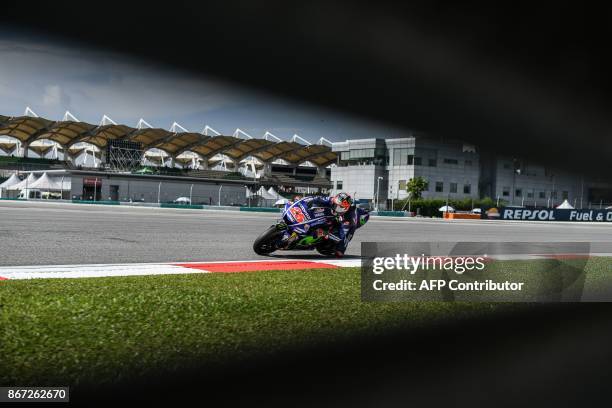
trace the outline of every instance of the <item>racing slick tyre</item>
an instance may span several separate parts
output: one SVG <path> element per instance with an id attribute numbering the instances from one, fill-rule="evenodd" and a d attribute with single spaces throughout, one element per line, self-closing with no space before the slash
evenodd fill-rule
<path id="1" fill-rule="evenodd" d="M 259 255 L 267 255 L 275 251 L 277 248 L 276 244 L 281 238 L 284 232 L 284 231 L 279 229 L 277 225 L 273 225 L 256 239 L 253 245 L 253 251 Z"/>
<path id="2" fill-rule="evenodd" d="M 321 255 L 331 257 L 335 256 L 336 252 L 335 249 L 336 243 L 333 241 L 329 240 L 322 243 L 316 246 L 316 249 Z"/>

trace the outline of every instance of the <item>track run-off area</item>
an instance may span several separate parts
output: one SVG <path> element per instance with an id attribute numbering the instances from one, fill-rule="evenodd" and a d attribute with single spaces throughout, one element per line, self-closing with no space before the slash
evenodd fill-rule
<path id="1" fill-rule="evenodd" d="M 117 276 L 125 274 L 147 274 L 201 272 L 224 272 L 275 269 L 274 263 L 282 262 L 281 268 L 358 266 L 361 241 L 390 242 L 457 241 L 514 242 L 612 242 L 612 225 L 594 223 L 546 222 L 475 220 L 454 220 L 411 218 L 372 217 L 367 225 L 357 232 L 343 261 L 326 260 L 313 251 L 279 252 L 270 257 L 257 256 L 252 250 L 252 244 L 259 234 L 278 219 L 280 214 L 211 210 L 172 209 L 149 207 L 111 206 L 48 202 L 0 201 L 0 266 L 5 275 L 10 271 L 15 276 L 29 277 L 30 273 L 43 273 L 43 269 L 69 274 L 76 268 L 90 276 Z M 219 262 L 231 262 L 223 267 L 218 266 Z M 101 272 L 100 265 L 104 265 L 105 272 Z"/>

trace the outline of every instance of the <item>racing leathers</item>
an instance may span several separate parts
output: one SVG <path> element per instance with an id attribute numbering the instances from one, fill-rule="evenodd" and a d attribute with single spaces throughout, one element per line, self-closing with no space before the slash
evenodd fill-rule
<path id="1" fill-rule="evenodd" d="M 337 235 L 344 237 L 336 246 L 336 255 L 341 256 L 343 255 L 356 230 L 367 222 L 369 218 L 369 212 L 353 205 L 341 217 L 341 222 L 339 230 L 343 231 Z"/>
<path id="2" fill-rule="evenodd" d="M 316 237 L 324 236 L 329 239 L 340 242 L 345 239 L 344 230 L 340 226 L 341 220 L 333 209 L 334 206 L 330 197 L 310 196 L 299 199 L 292 203 L 286 210 L 286 214 L 291 224 L 293 232 L 287 232 L 285 238 L 288 246 L 300 235 L 312 235 Z"/>
<path id="3" fill-rule="evenodd" d="M 297 239 L 299 235 L 312 235 L 316 237 L 323 236 L 336 242 L 335 252 L 338 257 L 343 255 L 352 237 L 355 230 L 365 223 L 364 218 L 368 216 L 364 210 L 357 209 L 355 206 L 351 206 L 348 211 L 341 215 L 337 214 L 334 210 L 334 205 L 330 197 L 309 196 L 296 201 L 287 208 L 287 215 L 292 224 L 293 232 L 286 232 L 284 238 L 287 246 Z"/>

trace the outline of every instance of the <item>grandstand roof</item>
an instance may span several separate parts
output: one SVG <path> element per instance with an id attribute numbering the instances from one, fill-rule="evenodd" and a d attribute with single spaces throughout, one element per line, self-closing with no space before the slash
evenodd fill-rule
<path id="1" fill-rule="evenodd" d="M 329 147 L 321 144 L 308 146 L 292 141 L 283 141 L 277 142 L 256 138 L 246 139 L 222 135 L 212 136 L 191 132 L 174 132 L 158 128 L 135 128 L 118 124 L 105 124 L 95 125 L 84 122 L 72 121 L 54 121 L 38 117 L 27 116 L 9 117 L 0 115 L 0 135 L 11 136 L 26 144 L 42 139 L 52 140 L 69 149 L 74 143 L 84 142 L 92 144 L 100 148 L 105 148 L 110 140 L 124 140 L 142 143 L 143 149 L 158 148 L 175 157 L 186 151 L 192 151 L 206 158 L 222 153 L 235 160 L 240 160 L 252 155 L 265 162 L 281 159 L 293 164 L 298 164 L 309 161 L 319 166 L 327 166 L 336 160 L 337 154 Z"/>
<path id="2" fill-rule="evenodd" d="M 8 154 L 12 153 L 16 148 L 17 147 L 17 143 L 15 142 L 0 142 L 0 149 Z"/>

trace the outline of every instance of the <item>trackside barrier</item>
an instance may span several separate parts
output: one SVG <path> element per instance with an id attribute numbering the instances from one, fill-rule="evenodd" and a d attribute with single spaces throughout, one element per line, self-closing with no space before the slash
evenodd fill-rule
<path id="1" fill-rule="evenodd" d="M 0 198 L 0 200 L 13 201 L 27 201 L 27 199 L 17 198 L 13 198 L 3 197 L 5 198 Z"/>
<path id="2" fill-rule="evenodd" d="M 228 206 L 202 205 L 192 205 L 168 203 L 160 203 L 124 202 L 104 200 L 99 201 L 87 200 L 70 200 L 69 202 L 76 204 L 118 205 L 125 206 L 159 208 L 190 209 L 194 209 L 230 211 L 259 212 L 274 213 L 282 213 L 282 209 L 270 207 L 250 207 Z M 372 211 L 369 215 L 374 216 L 401 217 L 410 217 L 415 215 L 405 211 Z M 29 201 L 24 199 L 8 198 L 0 198 L 0 201 L 4 200 L 19 201 Z M 31 201 L 42 201 L 40 200 L 28 200 Z M 48 200 L 51 201 L 62 201 L 60 200 Z"/>
<path id="3" fill-rule="evenodd" d="M 281 208 L 263 207 L 238 207 L 240 212 L 241 211 L 260 212 L 273 212 L 277 213 L 281 212 Z"/>
<path id="4" fill-rule="evenodd" d="M 202 205 L 197 205 L 183 204 L 165 203 L 161 203 L 158 207 L 165 208 L 170 208 L 191 209 L 202 209 L 205 207 Z"/>
<path id="5" fill-rule="evenodd" d="M 203 205 L 203 209 L 208 210 L 214 210 L 233 211 L 239 211 L 239 208 L 241 207 L 233 206 L 223 206 L 207 205 Z"/>
<path id="6" fill-rule="evenodd" d="M 445 212 L 443 218 L 448 219 L 481 219 L 481 215 L 479 214 L 465 213 L 459 213 Z"/>
<path id="7" fill-rule="evenodd" d="M 612 223 L 612 209 L 602 209 L 598 210 L 584 209 L 533 209 L 525 208 L 505 207 L 500 209 L 499 214 L 499 219 L 508 220 L 552 221 L 594 222 Z"/>
<path id="8" fill-rule="evenodd" d="M 136 202 L 120 202 L 120 205 L 125 206 L 142 207 L 146 207 L 159 208 L 160 206 L 160 204 L 156 203 Z"/>
<path id="9" fill-rule="evenodd" d="M 84 200 L 72 200 L 72 203 L 79 204 L 89 204 L 108 205 L 120 205 L 120 202 L 118 201 L 100 200 L 102 201 Z"/>
<path id="10" fill-rule="evenodd" d="M 403 211 L 379 211 L 377 212 L 373 212 L 372 215 L 383 216 L 402 217 L 410 216 L 405 212 Z"/>

